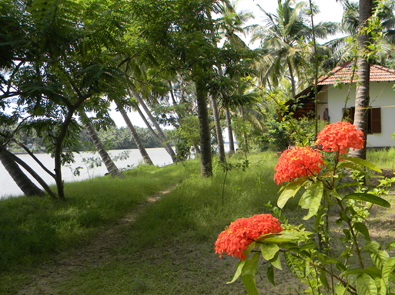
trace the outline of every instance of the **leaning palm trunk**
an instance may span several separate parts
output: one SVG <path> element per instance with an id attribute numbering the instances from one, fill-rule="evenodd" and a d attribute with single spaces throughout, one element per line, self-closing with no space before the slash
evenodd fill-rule
<path id="1" fill-rule="evenodd" d="M 222 131 L 220 124 L 220 121 L 218 109 L 216 101 L 212 96 L 211 99 L 211 103 L 213 114 L 215 127 L 217 140 L 219 156 L 219 161 L 223 163 L 227 162 L 226 161 L 223 138 Z"/>
<path id="2" fill-rule="evenodd" d="M 370 97 L 369 96 L 370 67 L 369 63 L 363 53 L 368 49 L 366 47 L 369 42 L 369 36 L 363 29 L 365 26 L 366 21 L 372 14 L 372 0 L 360 0 L 359 7 L 360 18 L 359 20 L 360 26 L 358 38 L 358 48 L 360 52 L 357 63 L 357 73 L 359 80 L 357 84 L 355 106 L 354 125 L 358 128 L 363 131 L 365 137 L 364 148 L 353 151 L 349 154 L 355 157 L 366 159 L 366 147 L 368 123 L 368 110 Z"/>
<path id="3" fill-rule="evenodd" d="M 141 110 L 140 109 L 137 103 L 134 103 L 133 106 L 137 111 L 142 119 L 145 123 L 147 127 L 150 131 L 151 133 L 155 138 L 162 146 L 164 145 L 163 141 L 153 129 L 148 121 Z"/>
<path id="4" fill-rule="evenodd" d="M 0 160 L 2 164 L 18 186 L 26 196 L 35 196 L 33 195 L 41 196 L 45 196 L 45 193 L 34 184 L 23 172 L 11 157 L 9 152 L 4 148 L 0 144 Z"/>
<path id="5" fill-rule="evenodd" d="M 111 176 L 124 178 L 125 177 L 122 173 L 117 167 L 112 160 L 105 149 L 105 148 L 102 142 L 101 142 L 95 129 L 89 120 L 89 119 L 84 111 L 80 111 L 79 113 L 81 118 L 82 123 L 83 123 L 87 130 L 90 137 L 91 137 L 94 144 L 107 169 Z"/>
<path id="6" fill-rule="evenodd" d="M 176 159 L 175 153 L 174 152 L 170 145 L 166 142 L 167 140 L 165 135 L 159 125 L 142 99 L 135 89 L 133 87 L 129 87 L 133 95 L 137 100 L 148 116 L 150 120 L 155 127 L 157 131 L 157 135 L 161 138 L 162 142 L 161 143 L 167 152 L 168 152 L 172 159 L 173 163 L 175 163 Z"/>
<path id="7" fill-rule="evenodd" d="M 118 109 L 122 116 L 131 133 L 133 139 L 136 144 L 145 163 L 149 165 L 153 165 L 153 164 L 148 154 L 143 145 L 137 132 L 123 107 L 121 106 L 116 102 Z"/>

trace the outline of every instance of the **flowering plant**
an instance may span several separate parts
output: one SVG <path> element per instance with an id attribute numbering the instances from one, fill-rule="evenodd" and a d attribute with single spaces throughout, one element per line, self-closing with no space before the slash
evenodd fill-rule
<path id="1" fill-rule="evenodd" d="M 249 218 L 244 218 L 238 219 L 222 232 L 220 234 L 215 244 L 216 253 L 221 257 L 224 255 L 230 255 L 241 259 L 242 262 L 245 257 L 244 252 L 251 243 L 269 236 L 274 233 L 280 233 L 282 229 L 278 219 L 269 214 L 262 214 L 260 215 L 255 215 Z"/>
<path id="2" fill-rule="evenodd" d="M 390 258 L 388 251 L 395 248 L 395 242 L 390 243 L 384 251 L 379 243 L 371 239 L 366 222 L 370 208 L 374 205 L 390 208 L 390 203 L 379 195 L 386 192 L 379 189 L 369 190 L 364 184 L 371 171 L 382 172 L 378 167 L 364 160 L 347 156 L 349 149 L 362 148 L 364 144 L 363 133 L 350 123 L 338 122 L 327 126 L 317 135 L 316 145 L 319 150 L 308 147 L 296 147 L 283 152 L 276 166 L 274 179 L 278 184 L 287 183 L 281 188 L 276 207 L 271 206 L 272 212 L 280 218 L 282 225 L 272 216 L 267 214 L 257 215 L 247 219 L 238 219 L 219 235 L 216 245 L 216 254 L 235 256 L 240 259 L 232 283 L 241 275 L 245 287 L 249 294 L 259 294 L 255 281 L 255 272 L 261 255 L 270 263 L 267 274 L 268 280 L 274 284 L 274 268 L 282 269 L 279 257 L 283 254 L 287 265 L 293 274 L 307 285 L 306 293 L 321 294 L 325 288 L 331 294 L 395 294 L 395 257 Z M 308 211 L 304 220 L 314 217 L 314 234 L 303 229 L 302 225 L 296 227 L 288 224 L 280 209 L 303 187 L 304 192 L 300 198 L 299 205 Z M 329 223 L 329 215 L 339 214 L 336 224 L 343 227 L 343 235 L 340 239 L 344 248 L 342 252 L 336 253 L 333 246 L 332 229 L 333 223 Z M 357 181 L 345 182 L 344 177 L 351 174 Z M 353 193 L 344 192 L 347 187 L 353 187 Z M 390 185 L 395 179 L 381 181 Z M 369 254 L 371 262 L 366 261 L 367 256 L 362 253 Z M 338 206 L 337 210 L 329 211 L 331 207 Z M 318 236 L 318 243 L 313 239 Z M 361 237 L 366 241 L 361 243 Z"/>

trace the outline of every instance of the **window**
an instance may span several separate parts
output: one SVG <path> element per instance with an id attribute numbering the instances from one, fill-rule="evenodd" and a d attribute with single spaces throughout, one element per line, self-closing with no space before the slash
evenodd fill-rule
<path id="1" fill-rule="evenodd" d="M 381 108 L 379 107 L 370 107 L 368 110 L 368 128 L 367 132 L 368 134 L 372 134 L 381 133 Z M 352 108 L 347 108 L 343 109 L 343 120 L 348 122 L 353 123 L 354 119 L 355 111 L 355 107 L 350 107 Z"/>

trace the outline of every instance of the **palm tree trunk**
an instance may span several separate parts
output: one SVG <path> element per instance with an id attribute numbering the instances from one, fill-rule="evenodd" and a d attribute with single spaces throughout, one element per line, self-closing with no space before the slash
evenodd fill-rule
<path id="1" fill-rule="evenodd" d="M 207 94 L 205 90 L 205 85 L 199 79 L 196 83 L 196 92 L 198 111 L 200 137 L 201 157 L 200 155 L 201 163 L 201 176 L 204 177 L 212 176 L 212 159 L 211 154 L 210 131 L 209 120 L 208 116 L 207 103 L 206 98 Z"/>
<path id="2" fill-rule="evenodd" d="M 135 89 L 133 87 L 129 87 L 133 95 L 137 100 L 144 110 L 155 127 L 157 131 L 157 135 L 161 138 L 163 146 L 169 154 L 171 157 L 174 164 L 176 160 L 176 156 L 173 150 L 170 145 L 166 142 L 167 140 L 165 135 L 159 125 L 142 99 Z"/>
<path id="3" fill-rule="evenodd" d="M 364 148 L 362 149 L 351 151 L 349 155 L 360 158 L 366 159 L 366 147 L 368 123 L 368 110 L 370 97 L 369 96 L 370 67 L 370 65 L 367 59 L 364 55 L 364 53 L 367 49 L 366 47 L 369 41 L 369 35 L 362 31 L 365 26 L 367 20 L 372 14 L 372 0 L 359 0 L 359 12 L 360 16 L 359 21 L 359 27 L 358 43 L 359 55 L 357 63 L 357 73 L 359 80 L 357 84 L 355 106 L 354 125 L 358 128 L 363 131 L 365 138 Z"/>
<path id="4" fill-rule="evenodd" d="M 210 98 L 211 102 L 214 120 L 215 127 L 217 140 L 219 155 L 219 161 L 223 163 L 227 162 L 226 161 L 224 146 L 223 136 L 222 131 L 220 124 L 220 120 L 219 116 L 218 107 L 216 101 L 213 97 Z"/>
<path id="5" fill-rule="evenodd" d="M 9 155 L 10 154 L 5 148 L 0 145 L 0 160 L 2 164 L 18 186 L 26 196 L 35 196 L 33 195 L 41 196 L 45 196 L 45 193 L 34 184 L 23 172 L 15 162 Z"/>
<path id="6" fill-rule="evenodd" d="M 243 131 L 244 143 L 244 151 L 247 152 L 248 152 L 249 149 L 248 146 L 247 134 L 244 132 Z M 243 123 L 245 123 L 245 117 L 244 108 L 241 104 L 240 109 L 241 115 Z M 242 96 L 240 84 L 240 80 L 238 86 L 238 94 L 240 97 Z"/>
<path id="7" fill-rule="evenodd" d="M 133 139 L 136 144 L 145 163 L 149 165 L 153 165 L 153 164 L 147 152 L 144 147 L 136 130 L 130 120 L 126 112 L 123 107 L 118 104 L 118 102 L 116 102 L 118 109 L 122 116 L 132 135 Z"/>
<path id="8" fill-rule="evenodd" d="M 26 170 L 42 187 L 48 194 L 50 196 L 55 200 L 57 197 L 56 195 L 42 178 L 28 165 L 22 160 L 13 154 L 11 153 L 9 153 L 10 158 Z"/>
<path id="9" fill-rule="evenodd" d="M 231 115 L 228 107 L 226 107 L 225 110 L 227 125 L 228 130 L 229 144 L 229 152 L 230 154 L 235 153 L 234 142 L 233 137 L 233 133 L 231 123 Z"/>
<path id="10" fill-rule="evenodd" d="M 155 138 L 156 139 L 157 139 L 159 143 L 163 146 L 163 141 L 158 135 L 152 128 L 148 121 L 141 110 L 140 109 L 137 103 L 133 103 L 133 106 L 137 111 L 142 119 L 145 123 L 147 127 Z"/>
<path id="11" fill-rule="evenodd" d="M 96 148 L 106 167 L 111 176 L 125 178 L 125 177 L 122 173 L 117 167 L 112 160 L 105 149 L 105 148 L 102 142 L 101 142 L 95 129 L 91 123 L 85 112 L 83 110 L 79 112 L 82 122 L 86 128 Z"/>
<path id="12" fill-rule="evenodd" d="M 288 68 L 290 75 L 292 90 L 292 97 L 295 97 L 296 93 L 296 89 L 295 80 L 292 69 L 291 63 L 289 59 L 290 58 L 287 58 L 287 62 Z"/>

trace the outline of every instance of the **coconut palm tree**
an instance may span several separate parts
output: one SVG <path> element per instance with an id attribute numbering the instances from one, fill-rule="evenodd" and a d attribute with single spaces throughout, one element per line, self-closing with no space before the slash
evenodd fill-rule
<path id="1" fill-rule="evenodd" d="M 149 165 L 153 165 L 153 163 L 148 154 L 142 143 L 140 138 L 137 132 L 127 114 L 124 107 L 117 101 L 116 102 L 117 107 L 130 131 L 133 139 L 136 144 L 136 145 L 139 150 L 144 162 L 145 163 Z"/>
<path id="2" fill-rule="evenodd" d="M 253 18 L 252 13 L 244 11 L 236 12 L 236 8 L 239 1 L 237 0 L 232 2 L 227 1 L 223 1 L 223 3 L 220 7 L 220 11 L 221 17 L 216 20 L 216 25 L 217 31 L 222 38 L 225 38 L 224 46 L 230 46 L 234 48 L 248 48 L 244 41 L 240 38 L 239 34 L 245 35 L 246 31 L 248 30 L 248 26 L 244 26 L 249 20 Z M 231 154 L 235 152 L 231 119 L 231 114 L 228 106 L 224 105 L 228 132 L 229 144 L 229 150 Z M 220 66 L 218 69 L 220 76 L 223 76 L 222 69 Z"/>
<path id="3" fill-rule="evenodd" d="M 370 65 L 364 53 L 369 42 L 369 36 L 364 29 L 367 25 L 367 21 L 372 15 L 372 0 L 359 0 L 359 23 L 358 46 L 359 55 L 357 62 L 357 74 L 359 78 L 359 83 L 357 83 L 355 105 L 354 125 L 358 128 L 363 131 L 365 139 L 367 138 L 368 116 L 367 109 L 369 105 L 370 96 L 369 98 Z M 355 157 L 366 159 L 366 139 L 364 143 L 364 148 L 353 150 L 350 154 Z"/>
<path id="4" fill-rule="evenodd" d="M 266 15 L 264 25 L 255 25 L 251 41 L 253 42 L 259 40 L 261 43 L 261 56 L 259 69 L 261 72 L 261 85 L 267 84 L 269 75 L 275 87 L 278 83 L 278 77 L 287 76 L 291 82 L 293 97 L 296 92 L 296 78 L 299 66 L 303 60 L 303 51 L 305 47 L 313 37 L 312 29 L 308 22 L 308 18 L 305 2 L 298 2 L 292 7 L 293 0 L 279 0 L 276 14 L 266 12 L 262 7 L 258 5 L 259 9 Z M 329 22 L 319 22 L 314 28 L 316 38 L 324 38 L 328 35 L 335 33 L 337 27 L 335 23 Z M 316 14 L 319 9 L 315 9 Z"/>
<path id="5" fill-rule="evenodd" d="M 124 178 L 125 177 L 120 170 L 116 166 L 107 152 L 96 131 L 95 128 L 90 121 L 84 110 L 80 110 L 79 113 L 82 122 L 86 128 L 90 137 L 91 137 L 94 144 L 107 169 L 111 176 Z"/>

